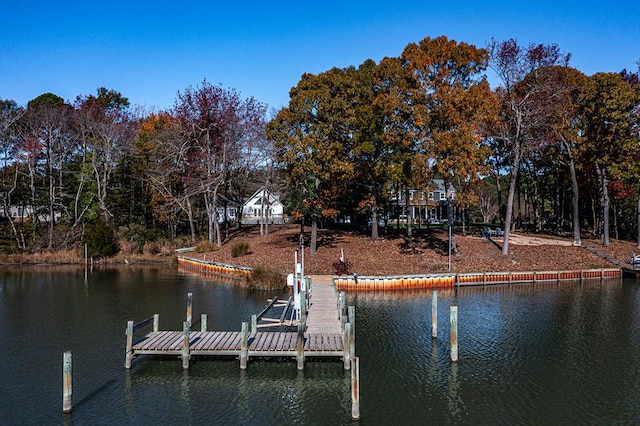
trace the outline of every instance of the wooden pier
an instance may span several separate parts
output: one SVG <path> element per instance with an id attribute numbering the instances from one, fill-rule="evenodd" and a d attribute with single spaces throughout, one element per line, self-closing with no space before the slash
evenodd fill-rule
<path id="1" fill-rule="evenodd" d="M 187 305 L 187 320 L 183 324 L 183 330 L 179 331 L 174 330 L 164 331 L 159 330 L 159 318 L 157 314 L 152 317 L 138 323 L 128 321 L 126 333 L 127 338 L 126 347 L 125 367 L 130 368 L 134 357 L 144 355 L 176 356 L 182 359 L 183 368 L 188 368 L 190 359 L 195 356 L 224 357 L 232 357 L 239 358 L 241 368 L 246 368 L 248 359 L 258 357 L 288 357 L 297 359 L 299 370 L 303 365 L 305 357 L 333 357 L 342 359 L 346 370 L 351 368 L 351 360 L 355 354 L 355 337 L 351 334 L 354 329 L 355 314 L 344 308 L 344 297 L 338 299 L 331 276 L 316 276 L 312 277 L 313 289 L 309 302 L 309 309 L 297 324 L 297 331 L 258 331 L 254 326 L 250 332 L 248 323 L 242 323 L 241 331 L 210 331 L 206 330 L 207 316 L 202 314 L 199 331 L 192 330 L 191 312 L 192 298 L 189 293 Z M 135 341 L 135 335 L 148 328 L 152 329 Z"/>

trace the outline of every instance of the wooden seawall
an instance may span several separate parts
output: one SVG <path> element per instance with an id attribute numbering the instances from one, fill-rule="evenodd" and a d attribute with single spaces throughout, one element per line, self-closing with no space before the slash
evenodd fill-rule
<path id="1" fill-rule="evenodd" d="M 620 278 L 623 270 L 616 268 L 599 269 L 564 271 L 501 272 L 462 273 L 456 274 L 436 274 L 393 276 L 388 277 L 380 276 L 334 276 L 333 280 L 338 291 L 381 291 L 402 290 L 422 288 L 438 288 L 462 286 L 523 283 L 574 281 Z"/>

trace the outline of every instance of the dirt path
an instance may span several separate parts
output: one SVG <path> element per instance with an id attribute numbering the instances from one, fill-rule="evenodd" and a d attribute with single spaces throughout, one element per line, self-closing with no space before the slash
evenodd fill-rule
<path id="1" fill-rule="evenodd" d="M 509 243 L 512 244 L 524 246 L 539 246 L 543 245 L 562 246 L 572 246 L 572 242 L 568 240 L 564 239 L 543 238 L 543 237 L 525 235 L 521 234 L 513 233 L 510 236 Z"/>

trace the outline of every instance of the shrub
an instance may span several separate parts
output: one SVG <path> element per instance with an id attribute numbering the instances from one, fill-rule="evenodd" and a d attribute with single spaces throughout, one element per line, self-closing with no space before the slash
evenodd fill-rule
<path id="1" fill-rule="evenodd" d="M 352 263 L 347 260 L 343 260 L 345 261 L 338 261 L 332 264 L 334 271 L 334 275 L 338 275 L 339 276 L 344 275 L 348 275 L 351 273 L 352 267 Z"/>
<path id="2" fill-rule="evenodd" d="M 249 277 L 247 277 L 246 287 L 250 290 L 279 290 L 284 288 L 286 284 L 283 275 L 277 270 L 269 267 L 259 266 L 254 269 Z"/>
<path id="3" fill-rule="evenodd" d="M 247 254 L 249 250 L 249 246 L 248 243 L 238 243 L 233 246 L 231 252 L 233 257 L 235 258 L 243 256 Z"/>
<path id="4" fill-rule="evenodd" d="M 213 243 L 207 240 L 205 240 L 196 244 L 195 249 L 196 252 L 200 253 L 213 251 L 217 249 L 217 246 Z"/>
<path id="5" fill-rule="evenodd" d="M 119 246 L 116 240 L 115 233 L 112 227 L 111 227 L 99 219 L 95 222 L 87 225 L 83 241 L 87 246 L 87 255 L 90 257 L 109 257 L 117 254 L 119 250 Z"/>

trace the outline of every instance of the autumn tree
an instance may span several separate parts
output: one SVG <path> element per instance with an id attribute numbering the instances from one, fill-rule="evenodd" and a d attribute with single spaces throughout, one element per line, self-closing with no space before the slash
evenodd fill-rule
<path id="1" fill-rule="evenodd" d="M 134 134 L 134 123 L 131 119 L 129 108 L 129 101 L 118 92 L 101 87 L 97 90 L 97 94 L 76 98 L 76 105 L 81 146 L 87 150 L 87 159 L 91 167 L 95 184 L 95 198 L 98 203 L 102 220 L 108 224 L 111 220 L 113 215 L 108 204 L 108 197 L 114 172 L 125 155 L 130 152 Z"/>
<path id="2" fill-rule="evenodd" d="M 504 236 L 502 254 L 506 256 L 509 252 L 509 238 L 512 226 L 513 210 L 519 172 L 522 160 L 531 152 L 531 135 L 530 128 L 536 120 L 536 109 L 530 95 L 539 89 L 534 85 L 520 84 L 528 74 L 534 73 L 541 68 L 557 65 L 567 65 L 571 55 L 561 53 L 557 45 L 530 44 L 526 48 L 519 45 L 515 39 L 499 42 L 493 39 L 488 46 L 490 66 L 496 73 L 502 85 L 495 90 L 500 103 L 498 115 L 499 120 L 493 131 L 492 139 L 496 141 L 495 147 L 500 152 L 506 153 L 508 160 L 508 167 L 510 179 L 507 200 Z"/>
<path id="3" fill-rule="evenodd" d="M 530 74 L 519 84 L 519 88 L 529 96 L 532 110 L 535 111 L 536 117 L 530 128 L 532 146 L 545 157 L 545 161 L 552 163 L 556 170 L 556 176 L 563 175 L 558 169 L 562 166 L 568 167 L 571 183 L 571 208 L 573 245 L 581 245 L 579 198 L 579 185 L 576 168 L 581 156 L 583 145 L 582 129 L 580 125 L 582 121 L 581 109 L 589 82 L 586 76 L 576 69 L 565 66 L 552 66 L 541 68 Z M 556 232 L 560 232 L 561 214 L 556 210 Z M 556 178 L 556 188 L 558 183 Z"/>
<path id="4" fill-rule="evenodd" d="M 351 152 L 354 111 L 350 104 L 347 94 L 352 86 L 350 76 L 356 71 L 352 68 L 346 70 L 335 68 L 318 75 L 304 74 L 296 86 L 292 88 L 288 107 L 282 109 L 267 125 L 267 135 L 275 144 L 278 161 L 284 168 L 287 181 L 299 195 L 298 215 L 309 215 L 311 222 L 310 252 L 315 253 L 317 249 L 317 229 L 319 218 L 336 216 L 339 212 L 339 200 L 341 192 L 346 187 L 345 183 L 353 177 L 353 164 L 350 160 Z"/>
<path id="5" fill-rule="evenodd" d="M 212 85 L 205 80 L 199 88 L 190 87 L 178 94 L 173 110 L 173 114 L 180 124 L 183 140 L 186 144 L 184 153 L 187 167 L 184 171 L 183 181 L 187 191 L 202 197 L 207 217 L 208 238 L 210 242 L 222 243 L 217 210 L 220 191 L 228 181 L 231 175 L 231 170 L 239 161 L 245 147 L 249 144 L 264 138 L 264 118 L 266 111 L 266 106 L 252 98 L 244 99 L 234 90 Z"/>
<path id="6" fill-rule="evenodd" d="M 452 229 L 455 214 L 452 188 L 456 188 L 457 196 L 461 199 L 472 194 L 470 188 L 485 170 L 485 162 L 487 155 L 482 140 L 481 126 L 494 111 L 494 99 L 484 73 L 488 60 L 487 51 L 465 43 L 458 43 L 443 36 L 434 39 L 426 38 L 417 44 L 409 44 L 405 49 L 402 56 L 416 83 L 413 91 L 415 122 L 419 124 L 419 130 L 423 144 L 421 150 L 434 176 L 442 177 L 445 186 L 449 224 Z M 452 251 L 457 252 L 455 241 L 452 237 Z M 428 179 L 424 184 L 428 187 L 431 176 L 424 176 Z"/>
<path id="7" fill-rule="evenodd" d="M 374 103 L 379 111 L 382 143 L 386 146 L 389 154 L 383 161 L 386 166 L 387 185 L 390 192 L 395 193 L 397 199 L 404 197 L 406 207 L 409 196 L 409 189 L 419 184 L 420 173 L 416 173 L 414 162 L 420 137 L 416 129 L 414 106 L 417 101 L 412 96 L 416 83 L 411 74 L 411 70 L 403 65 L 403 61 L 401 57 L 383 58 L 376 68 L 375 97 Z M 407 222 L 407 237 L 412 237 L 412 218 L 407 210 L 406 218 Z"/>
<path id="8" fill-rule="evenodd" d="M 2 162 L 2 174 L 0 184 L 0 188 L 2 199 L 2 210 L 5 217 L 10 217 L 10 208 L 12 204 L 12 196 L 17 187 L 18 173 L 18 166 L 14 160 L 14 150 L 18 136 L 15 124 L 18 122 L 24 113 L 24 108 L 18 106 L 16 102 L 11 100 L 0 100 L 0 154 Z M 21 241 L 18 237 L 18 231 L 13 221 L 9 219 L 11 237 L 15 239 L 17 246 L 22 246 Z"/>
<path id="9" fill-rule="evenodd" d="M 612 176 L 620 175 L 622 170 L 626 169 L 625 164 L 634 161 L 630 153 L 637 152 L 637 138 L 634 134 L 637 124 L 638 92 L 618 73 L 597 73 L 590 77 L 590 83 L 584 104 L 584 130 L 588 146 L 585 153 L 587 161 L 595 168 L 600 196 L 600 206 L 602 221 L 602 241 L 604 246 L 610 246 L 610 200 L 609 187 Z"/>

